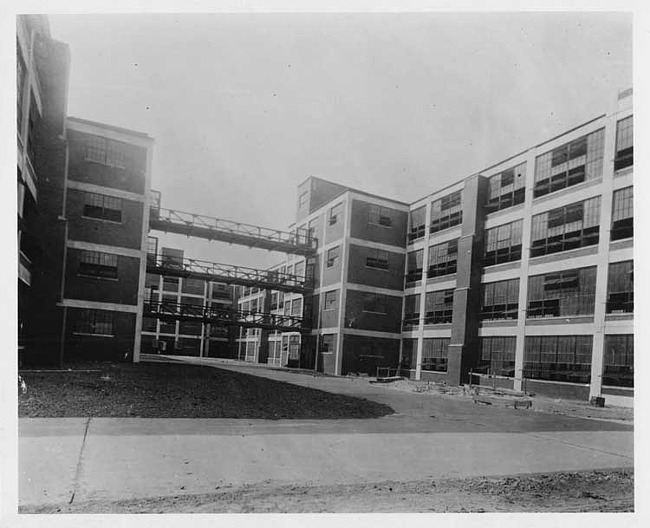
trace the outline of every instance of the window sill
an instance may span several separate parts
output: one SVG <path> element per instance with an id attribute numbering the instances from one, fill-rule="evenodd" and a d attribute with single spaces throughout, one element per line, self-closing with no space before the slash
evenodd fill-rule
<path id="1" fill-rule="evenodd" d="M 93 217 L 84 215 L 82 213 L 81 217 L 85 219 L 97 221 L 102 222 L 119 225 L 121 225 L 124 223 L 121 221 L 117 222 L 117 221 L 100 218 Z"/>
<path id="2" fill-rule="evenodd" d="M 115 337 L 114 334 L 99 334 L 93 333 L 77 332 L 73 332 L 73 335 L 78 336 L 83 336 L 100 337 L 111 338 Z"/>
<path id="3" fill-rule="evenodd" d="M 366 223 L 370 226 L 383 228 L 388 229 L 392 229 L 393 227 L 393 225 L 388 225 L 372 222 L 371 222 Z"/>
<path id="4" fill-rule="evenodd" d="M 117 278 L 103 277 L 94 275 L 90 275 L 79 273 L 77 273 L 77 277 L 92 279 L 95 279 L 101 281 L 114 282 L 118 282 L 119 279 Z"/>

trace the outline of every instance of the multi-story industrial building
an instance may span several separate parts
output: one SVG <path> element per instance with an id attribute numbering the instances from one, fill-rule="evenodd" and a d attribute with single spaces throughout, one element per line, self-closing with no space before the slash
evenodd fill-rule
<path id="1" fill-rule="evenodd" d="M 319 241 L 316 256 L 286 260 L 282 267 L 301 266 L 315 282 L 309 294 L 279 298 L 277 308 L 285 313 L 303 314 L 311 323 L 311 335 L 303 334 L 300 357 L 293 356 L 299 365 L 332 374 L 366 373 L 374 376 L 378 367 L 397 367 L 409 378 L 456 384 L 473 381 L 542 393 L 583 399 L 603 395 L 611 402 L 629 403 L 633 393 L 633 188 L 632 91 L 620 93 L 613 109 L 597 118 L 410 204 L 375 196 L 312 177 L 298 187 L 297 223 Z M 290 355 L 280 352 L 267 360 L 256 353 L 263 336 L 252 332 L 241 335 L 240 359 L 288 365 Z M 268 294 L 275 302 L 279 292 L 244 294 L 238 302 L 262 304 Z M 289 335 L 273 339 L 286 339 L 280 350 L 288 350 Z"/>
<path id="2" fill-rule="evenodd" d="M 272 365 L 301 367 L 335 375 L 376 374 L 382 366 L 414 379 L 457 384 L 470 381 L 583 399 L 604 395 L 610 403 L 630 403 L 633 393 L 633 127 L 631 90 L 621 93 L 608 113 L 409 204 L 311 177 L 298 186 L 296 222 L 285 232 L 160 207 L 160 197 L 150 192 L 153 139 L 142 133 L 66 116 L 69 55 L 66 46 L 52 40 L 44 17 L 18 17 L 18 241 L 20 345 L 41 360 L 70 358 L 146 360 L 155 353 L 235 358 Z M 282 252 L 288 255 L 269 270 L 198 261 L 166 247 L 160 254 L 150 231 L 163 231 Z"/>

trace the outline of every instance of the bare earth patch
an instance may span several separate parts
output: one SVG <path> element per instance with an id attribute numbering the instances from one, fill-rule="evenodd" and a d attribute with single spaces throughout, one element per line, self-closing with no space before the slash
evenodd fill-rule
<path id="1" fill-rule="evenodd" d="M 370 484 L 327 486 L 275 486 L 269 483 L 233 488 L 229 486 L 219 487 L 209 494 L 166 497 L 108 502 L 85 502 L 59 506 L 21 507 L 19 513 L 287 513 L 440 512 L 471 513 L 498 512 L 634 512 L 634 479 L 632 470 L 612 470 L 607 471 L 567 472 L 521 476 L 404 482 L 385 482 Z"/>
<path id="2" fill-rule="evenodd" d="M 363 399 L 331 393 L 217 368 L 174 364 L 99 363 L 91 366 L 79 366 L 77 371 L 21 372 L 27 386 L 27 392 L 19 395 L 19 417 L 131 417 L 154 418 L 236 418 L 259 419 L 326 419 L 377 418 L 395 412 L 389 406 Z"/>

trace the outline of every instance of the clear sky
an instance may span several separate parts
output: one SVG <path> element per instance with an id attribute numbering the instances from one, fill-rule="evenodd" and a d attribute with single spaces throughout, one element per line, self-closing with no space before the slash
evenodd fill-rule
<path id="1" fill-rule="evenodd" d="M 152 188 L 162 191 L 162 206 L 282 229 L 293 222 L 296 209 L 296 186 L 310 174 L 408 203 L 607 111 L 618 90 L 632 86 L 632 16 L 625 13 L 348 14 L 50 15 L 53 37 L 69 44 L 72 58 L 68 114 L 143 131 L 155 138 Z M 161 243 L 185 249 L 187 257 L 266 267 L 281 257 L 277 254 L 166 235 Z"/>

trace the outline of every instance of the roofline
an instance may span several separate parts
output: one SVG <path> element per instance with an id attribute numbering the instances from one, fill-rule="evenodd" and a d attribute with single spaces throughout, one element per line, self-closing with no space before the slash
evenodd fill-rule
<path id="1" fill-rule="evenodd" d="M 416 200 L 410 203 L 409 207 L 433 194 L 436 194 L 454 186 L 468 178 L 475 175 L 480 175 L 481 173 L 489 171 L 496 167 L 516 158 L 521 155 L 531 150 L 536 149 L 555 140 L 571 133 L 596 121 L 606 116 L 607 114 L 603 113 L 553 137 L 501 160 L 489 166 L 467 176 L 461 178 Z"/>
<path id="2" fill-rule="evenodd" d="M 145 133 L 126 128 L 95 121 L 80 118 L 72 116 L 68 116 L 66 121 L 78 122 L 78 123 L 90 125 L 115 131 L 121 133 L 147 139 L 153 141 L 154 138 Z"/>
<path id="3" fill-rule="evenodd" d="M 404 202 L 391 198 L 372 193 L 354 188 L 335 182 L 311 175 L 300 183 L 298 186 L 302 185 L 311 179 L 315 179 L 343 187 L 344 189 L 339 193 L 335 195 L 329 200 L 322 205 L 327 204 L 336 198 L 349 191 L 369 197 L 383 200 L 392 202 L 396 204 L 405 206 L 409 206 L 409 202 Z"/>

